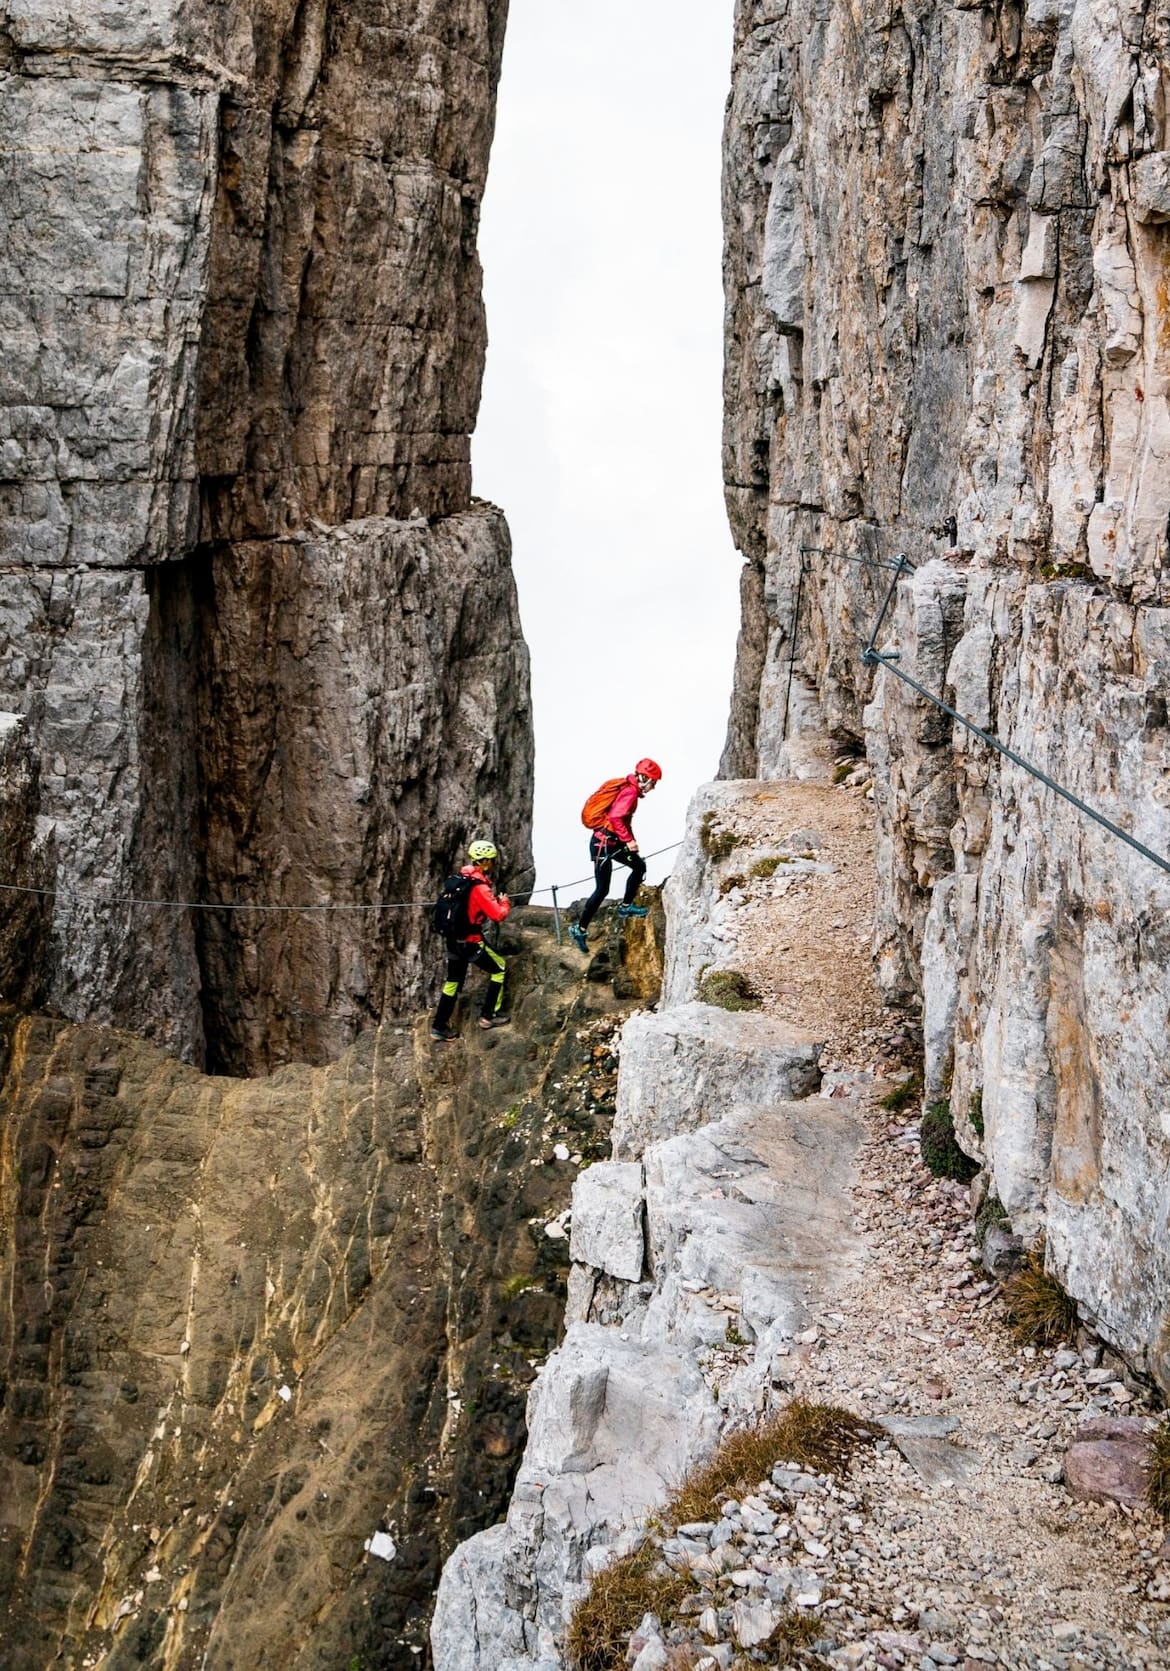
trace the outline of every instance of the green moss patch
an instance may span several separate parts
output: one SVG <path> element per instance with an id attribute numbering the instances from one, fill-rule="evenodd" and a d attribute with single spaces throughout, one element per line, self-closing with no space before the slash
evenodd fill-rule
<path id="1" fill-rule="evenodd" d="M 981 1246 L 989 1230 L 996 1227 L 1010 1230 L 1010 1219 L 1002 1203 L 995 1194 L 991 1193 L 985 1199 L 976 1216 L 975 1222 L 976 1234 Z"/>
<path id="2" fill-rule="evenodd" d="M 923 1114 L 920 1127 L 920 1149 L 924 1163 L 935 1176 L 948 1178 L 963 1183 L 970 1182 L 980 1169 L 979 1164 L 966 1154 L 957 1143 L 949 1102 L 941 1099 L 928 1105 Z"/>
<path id="3" fill-rule="evenodd" d="M 705 853 L 710 857 L 717 860 L 727 857 L 743 840 L 738 833 L 718 824 L 718 816 L 713 810 L 705 814 L 700 827 L 700 843 Z"/>
<path id="4" fill-rule="evenodd" d="M 761 999 L 749 980 L 742 972 L 733 970 L 712 970 L 701 977 L 698 988 L 698 997 L 705 1003 L 731 1011 L 753 1010 L 760 1007 Z"/>
<path id="5" fill-rule="evenodd" d="M 752 865 L 750 873 L 752 877 L 766 879 L 771 878 L 780 866 L 793 864 L 793 859 L 790 855 L 778 854 L 760 858 Z"/>
<path id="6" fill-rule="evenodd" d="M 880 1099 L 880 1107 L 891 1112 L 900 1112 L 913 1104 L 920 1098 L 923 1088 L 921 1076 L 916 1071 Z"/>
<path id="7" fill-rule="evenodd" d="M 970 1099 L 968 1114 L 968 1121 L 978 1137 L 982 1140 L 985 1134 L 982 1099 L 982 1090 L 973 1093 Z"/>

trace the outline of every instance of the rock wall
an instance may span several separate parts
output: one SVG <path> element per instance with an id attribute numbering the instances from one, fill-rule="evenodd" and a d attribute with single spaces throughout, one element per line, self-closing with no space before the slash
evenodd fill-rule
<path id="1" fill-rule="evenodd" d="M 873 678 L 859 656 L 902 551 L 917 571 L 898 580 L 879 643 L 920 681 L 1163 855 L 1170 854 L 1168 697 L 1170 458 L 1170 17 L 1164 4 L 1091 0 L 857 10 L 835 4 L 797 13 L 778 0 L 739 0 L 724 179 L 727 321 L 725 469 L 731 526 L 747 562 L 745 620 L 724 772 L 781 775 L 796 768 L 811 723 L 847 748 L 866 747 L 875 770 L 880 897 L 875 950 L 890 997 L 925 1006 L 928 1097 L 948 1097 L 962 1142 L 983 1160 L 1017 1230 L 1047 1237 L 1049 1263 L 1103 1334 L 1170 1387 L 1165 1111 L 1170 1095 L 1161 1037 L 1170 1008 L 1169 877 L 970 735 L 886 671 Z"/>
<path id="2" fill-rule="evenodd" d="M 562 1326 L 568 1242 L 545 1231 L 567 1207 L 576 1165 L 601 1149 L 613 1109 L 610 1039 L 624 1009 L 605 982 L 584 979 L 576 953 L 554 947 L 550 913 L 517 912 L 506 929 L 515 1028 L 433 1051 L 424 1028 L 386 1025 L 362 1037 L 328 1068 L 290 1065 L 251 1081 L 206 1077 L 146 1042 L 110 1029 L 0 1011 L 0 1286 L 0 1632 L 6 1669 L 32 1671 L 51 1661 L 96 1667 L 268 1664 L 309 1669 L 361 1664 L 396 1671 L 419 1664 L 441 1554 L 503 1511 L 523 1446 L 525 1392 Z"/>
<path id="3" fill-rule="evenodd" d="M 485 340 L 476 239 L 507 5 L 501 0 L 375 0 L 332 9 L 321 0 L 107 6 L 1 0 L 0 38 L 5 234 L 0 290 L 6 351 L 0 391 L 0 704 L 27 715 L 40 764 L 40 814 L 53 825 L 57 881 L 48 970 L 50 1000 L 66 1013 L 131 1025 L 189 1058 L 240 1071 L 292 1055 L 321 1061 L 369 1019 L 420 991 L 419 932 L 370 911 L 278 922 L 109 904 L 122 898 L 370 904 L 426 896 L 461 840 L 489 829 L 507 848 L 517 875 L 529 864 L 531 734 L 526 665 L 502 516 L 471 501 L 469 439 L 478 404 Z"/>

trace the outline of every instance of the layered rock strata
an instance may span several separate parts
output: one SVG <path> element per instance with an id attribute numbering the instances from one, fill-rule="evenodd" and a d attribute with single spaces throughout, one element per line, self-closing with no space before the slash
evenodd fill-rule
<path id="1" fill-rule="evenodd" d="M 726 1423 L 751 1417 L 770 1400 L 769 1371 L 776 1350 L 806 1326 L 810 1297 L 827 1303 L 857 1269 L 862 1256 L 850 1217 L 849 1184 L 863 1128 L 852 1100 L 818 1096 L 817 1041 L 765 1016 L 724 1011 L 693 1002 L 693 983 L 676 975 L 656 1012 L 636 1014 L 622 1028 L 612 1161 L 596 1162 L 574 1186 L 567 1337 L 534 1384 L 528 1405 L 529 1440 L 506 1520 L 462 1545 L 443 1569 L 431 1637 L 436 1671 L 520 1671 L 558 1667 L 565 1624 L 593 1574 L 640 1539 L 642 1524 L 714 1445 Z M 680 970 L 709 930 L 701 824 L 712 808 L 731 808 L 749 785 L 708 785 L 693 803 L 679 867 L 667 886 L 668 968 Z M 719 1350 L 731 1336 L 752 1348 L 732 1374 L 717 1367 Z"/>
<path id="2" fill-rule="evenodd" d="M 780 775 L 801 765 L 810 729 L 871 756 L 878 818 L 878 965 L 889 995 L 925 1006 L 928 1096 L 948 1099 L 958 1131 L 1024 1236 L 1046 1235 L 1050 1264 L 1104 1337 L 1170 1387 L 1165 1111 L 1170 1094 L 1160 1037 L 1170 1008 L 1169 877 L 951 721 L 888 671 L 874 678 L 859 658 L 903 551 L 917 570 L 898 579 L 879 642 L 906 672 L 1163 855 L 1170 854 L 1168 803 L 1170 388 L 1167 285 L 1170 281 L 1170 39 L 1164 6 L 1084 0 L 859 14 L 832 3 L 814 15 L 766 0 L 739 0 L 725 171 L 727 330 L 725 464 L 732 529 L 749 565 L 743 635 L 724 771 Z"/>
<path id="3" fill-rule="evenodd" d="M 95 1667 L 266 1664 L 404 1668 L 418 1663 L 441 1553 L 503 1510 L 524 1439 L 524 1392 L 561 1328 L 568 1243 L 545 1232 L 567 1206 L 576 1163 L 601 1151 L 613 1112 L 611 1034 L 624 1009 L 604 983 L 582 980 L 576 953 L 553 947 L 549 914 L 531 913 L 509 930 L 514 1032 L 479 1034 L 435 1054 L 424 1030 L 383 1025 L 326 1068 L 291 1065 L 249 1082 L 206 1077 L 130 1034 L 5 1012 L 0 1022 L 5 1120 L 0 1148 L 0 1630 L 6 1668 L 31 1671 L 53 1659 Z"/>
<path id="4" fill-rule="evenodd" d="M 322 1061 L 390 1005 L 420 990 L 419 925 L 368 912 L 279 920 L 123 906 L 123 899 L 372 905 L 425 896 L 468 834 L 491 831 L 521 874 L 529 863 L 531 729 L 526 666 L 502 516 L 471 501 L 468 442 L 478 403 L 485 339 L 475 241 L 507 5 L 474 0 L 329 8 L 314 1 L 138 8 L 3 0 L 0 16 L 6 235 L 1 287 L 6 355 L 0 398 L 0 704 L 27 715 L 40 765 L 40 815 L 53 826 L 56 883 L 48 974 L 51 1001 L 65 1012 L 140 1028 L 186 1057 L 239 1071 L 292 1056 Z"/>

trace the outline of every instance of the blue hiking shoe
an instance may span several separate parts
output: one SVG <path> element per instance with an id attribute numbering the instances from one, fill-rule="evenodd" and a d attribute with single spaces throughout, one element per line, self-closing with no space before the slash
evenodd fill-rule
<path id="1" fill-rule="evenodd" d="M 640 905 L 623 903 L 618 906 L 618 914 L 620 918 L 645 918 L 648 914 L 648 908 Z"/>
<path id="2" fill-rule="evenodd" d="M 579 924 L 571 924 L 568 931 L 570 939 L 581 952 L 588 954 L 589 947 L 585 930 L 581 928 Z"/>

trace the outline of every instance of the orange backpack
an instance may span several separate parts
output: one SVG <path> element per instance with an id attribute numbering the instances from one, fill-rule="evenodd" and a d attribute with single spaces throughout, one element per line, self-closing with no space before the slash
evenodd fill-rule
<path id="1" fill-rule="evenodd" d="M 594 830 L 603 826 L 607 815 L 618 793 L 627 782 L 627 778 L 623 776 L 607 780 L 589 796 L 584 805 L 581 815 L 582 822 L 587 829 Z"/>

